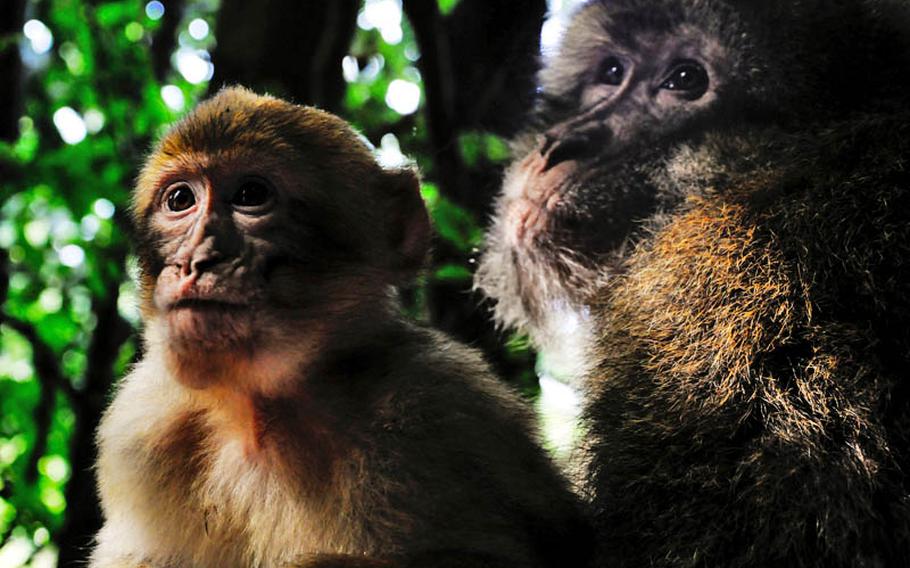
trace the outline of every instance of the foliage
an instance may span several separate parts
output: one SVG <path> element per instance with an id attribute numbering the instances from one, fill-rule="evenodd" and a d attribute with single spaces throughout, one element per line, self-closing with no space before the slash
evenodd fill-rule
<path id="1" fill-rule="evenodd" d="M 66 507 L 63 490 L 70 475 L 69 443 L 76 417 L 71 406 L 82 395 L 87 367 L 87 351 L 97 322 L 94 308 L 104 299 L 123 292 L 125 316 L 133 315 L 127 303 L 132 285 L 125 281 L 124 262 L 127 251 L 123 211 L 137 158 L 157 128 L 176 116 L 161 102 L 158 85 L 147 71 L 150 64 L 146 41 L 124 31 L 138 23 L 145 34 L 154 34 L 155 23 L 144 16 L 143 7 L 137 0 L 107 3 L 94 7 L 70 0 L 57 0 L 36 4 L 34 17 L 46 23 L 55 44 L 47 54 L 34 53 L 24 38 L 21 45 L 31 67 L 18 140 L 0 149 L 4 159 L 12 163 L 13 179 L 0 181 L 0 195 L 3 199 L 0 243 L 9 255 L 9 286 L 4 308 L 5 325 L 0 327 L 3 355 L 0 359 L 0 481 L 4 488 L 0 503 L 0 533 L 7 542 L 0 552 L 0 564 L 14 566 L 36 553 L 36 564 L 47 558 L 49 539 L 63 524 Z M 86 130 L 78 143 L 63 143 L 53 120 L 61 121 L 60 109 L 71 109 Z M 127 357 L 123 357 L 116 372 L 123 373 Z"/>

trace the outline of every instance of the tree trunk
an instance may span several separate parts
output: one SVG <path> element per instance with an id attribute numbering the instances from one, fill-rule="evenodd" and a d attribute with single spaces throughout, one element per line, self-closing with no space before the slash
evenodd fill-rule
<path id="1" fill-rule="evenodd" d="M 0 50 L 0 101 L 0 141 L 10 142 L 16 139 L 18 135 L 18 119 L 21 112 L 20 103 L 22 66 L 16 41 L 9 41 L 4 49 Z M 11 40 L 14 35 L 21 32 L 23 24 L 25 0 L 4 0 L 0 5 L 0 40 Z"/>
<path id="2" fill-rule="evenodd" d="M 213 54 L 215 72 L 210 88 L 217 89 L 224 85 L 238 84 L 287 98 L 295 102 L 313 105 L 338 113 L 345 90 L 341 66 L 342 59 L 348 52 L 356 26 L 356 16 L 361 3 L 357 0 L 265 0 L 258 2 L 243 0 L 224 0 L 218 16 L 216 31 L 219 43 Z"/>
<path id="3" fill-rule="evenodd" d="M 466 167 L 459 152 L 459 135 L 472 130 L 488 131 L 503 136 L 512 136 L 533 101 L 540 32 L 546 10 L 546 0 L 462 0 L 450 16 L 441 16 L 435 3 L 424 0 L 404 0 L 403 5 L 421 49 L 419 64 L 425 87 L 427 120 L 434 159 L 433 177 L 443 195 L 470 211 L 484 224 L 489 219 L 494 198 L 498 192 L 502 173 L 499 166 L 482 161 L 473 168 Z M 463 341 L 482 349 L 498 374 L 511 383 L 533 382 L 533 352 L 518 360 L 503 346 L 502 333 L 495 328 L 488 310 L 482 307 L 482 299 L 462 282 L 434 281 L 428 286 L 427 293 L 430 318 L 433 324 Z M 462 252 L 441 242 L 434 251 L 436 264 L 465 264 L 467 260 Z"/>

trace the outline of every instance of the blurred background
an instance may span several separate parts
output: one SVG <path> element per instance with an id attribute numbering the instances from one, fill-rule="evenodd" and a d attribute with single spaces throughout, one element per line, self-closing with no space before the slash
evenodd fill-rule
<path id="1" fill-rule="evenodd" d="M 531 106 L 537 62 L 556 42 L 574 0 L 114 0 L 0 0 L 0 421 L 0 568 L 81 565 L 100 522 L 92 469 L 95 456 L 93 434 L 113 386 L 139 354 L 134 261 L 129 244 L 130 227 L 126 209 L 130 188 L 145 153 L 158 135 L 203 97 L 225 84 L 237 84 L 330 110 L 352 122 L 376 147 L 380 160 L 390 165 L 416 163 L 423 175 L 422 191 L 436 228 L 433 263 L 417 286 L 403 292 L 408 312 L 483 350 L 499 375 L 539 405 L 551 451 L 561 457 L 573 433 L 577 401 L 571 390 L 552 377 L 524 338 L 495 330 L 479 297 L 470 291 L 473 266 L 509 152 L 507 142 Z"/>

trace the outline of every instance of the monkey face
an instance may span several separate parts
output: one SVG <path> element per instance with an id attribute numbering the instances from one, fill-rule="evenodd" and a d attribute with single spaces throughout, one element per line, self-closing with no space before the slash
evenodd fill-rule
<path id="1" fill-rule="evenodd" d="M 152 286 L 152 305 L 166 320 L 170 339 L 178 346 L 237 349 L 249 345 L 254 338 L 254 319 L 266 317 L 272 294 L 269 263 L 282 255 L 281 244 L 270 237 L 276 226 L 285 222 L 280 205 L 285 200 L 272 181 L 260 176 L 244 173 L 252 170 L 235 163 L 222 166 L 172 172 L 160 185 L 147 220 L 149 229 L 157 241 L 158 270 Z"/>
<path id="2" fill-rule="evenodd" d="M 876 24 L 863 19 L 863 2 L 752 0 L 591 0 L 572 19 L 557 53 L 547 59 L 539 77 L 539 100 L 528 130 L 514 141 L 515 162 L 508 168 L 476 279 L 477 287 L 496 300 L 495 316 L 502 324 L 530 331 L 538 340 L 548 317 L 566 305 L 583 308 L 605 281 L 617 273 L 641 234 L 654 229 L 691 195 L 729 186 L 730 158 L 713 156 L 712 139 L 754 136 L 755 131 L 780 127 L 798 131 L 800 124 L 840 119 L 847 110 L 867 107 L 883 97 L 867 97 L 868 92 L 900 92 L 903 79 L 892 74 L 856 76 L 862 69 L 880 69 L 889 56 L 898 62 L 904 47 L 887 41 L 866 51 L 855 47 L 868 41 Z M 733 161 L 746 162 L 746 156 L 734 156 Z"/>
<path id="3" fill-rule="evenodd" d="M 230 88 L 202 105 L 162 139 L 140 176 L 134 201 L 146 321 L 158 331 L 168 351 L 182 362 L 223 358 L 234 364 L 238 359 L 259 357 L 263 351 L 299 350 L 302 344 L 330 335 L 335 323 L 387 306 L 391 287 L 411 275 L 423 264 L 430 227 L 419 193 L 417 178 L 411 171 L 384 171 L 347 123 L 325 112 Z M 210 376 L 196 371 L 186 376 Z"/>
<path id="4" fill-rule="evenodd" d="M 715 117 L 718 98 L 733 99 L 737 64 L 728 46 L 694 13 L 686 13 L 678 4 L 668 3 L 661 14 L 647 15 L 618 8 L 606 13 L 602 2 L 587 5 L 576 17 L 558 56 L 541 72 L 542 96 L 538 112 L 539 130 L 530 147 L 517 148 L 525 157 L 507 173 L 503 198 L 509 202 L 510 239 L 516 247 L 530 247 L 550 243 L 597 257 L 618 247 L 631 230 L 631 224 L 649 215 L 658 204 L 658 193 L 640 174 L 682 142 L 687 141 L 703 129 L 705 117 Z"/>
<path id="5" fill-rule="evenodd" d="M 678 203 L 683 196 L 678 188 L 665 186 L 663 173 L 684 148 L 701 140 L 706 126 L 746 98 L 748 82 L 739 79 L 752 62 L 740 56 L 738 20 L 732 18 L 722 33 L 712 22 L 721 4 L 667 1 L 645 11 L 641 2 L 591 2 L 581 9 L 567 30 L 561 48 L 540 73 L 540 99 L 532 128 L 513 144 L 517 159 L 507 171 L 487 249 L 478 273 L 478 286 L 497 300 L 496 315 L 501 322 L 535 331 L 558 304 L 584 305 L 587 294 L 621 265 L 622 255 L 644 220 Z"/>

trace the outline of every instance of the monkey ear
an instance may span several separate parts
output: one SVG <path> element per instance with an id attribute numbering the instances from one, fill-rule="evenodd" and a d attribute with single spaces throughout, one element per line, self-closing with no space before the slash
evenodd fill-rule
<path id="1" fill-rule="evenodd" d="M 403 280 L 411 277 L 424 266 L 429 249 L 431 232 L 429 217 L 421 195 L 418 176 L 413 170 L 407 169 L 386 171 L 384 188 L 390 205 L 386 219 L 388 244 L 392 252 L 391 259 L 391 267 Z"/>

